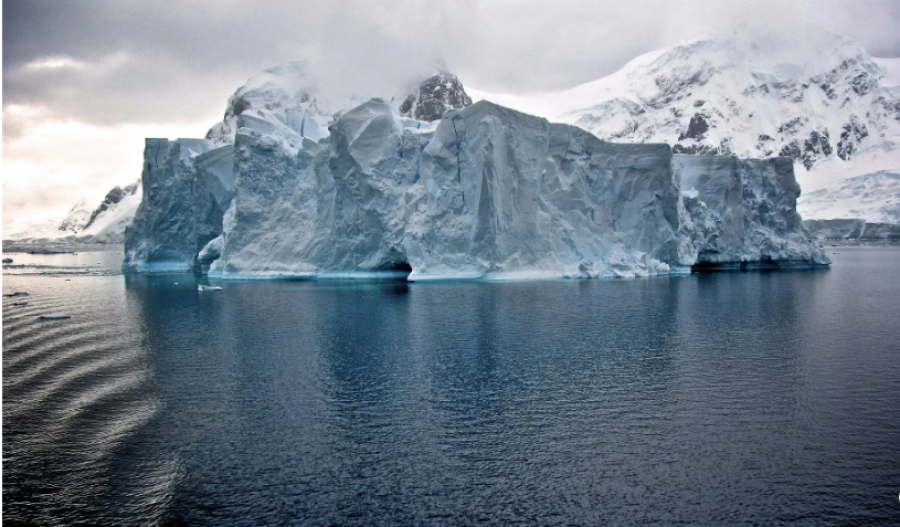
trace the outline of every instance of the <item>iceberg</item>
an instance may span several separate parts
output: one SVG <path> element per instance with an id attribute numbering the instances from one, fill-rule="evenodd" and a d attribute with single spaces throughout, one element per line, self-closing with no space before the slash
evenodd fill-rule
<path id="1" fill-rule="evenodd" d="M 125 269 L 139 271 L 189 271 L 195 268 L 197 254 L 208 242 L 221 234 L 223 213 L 206 182 L 194 166 L 194 160 L 202 154 L 213 150 L 216 146 L 212 141 L 201 139 L 180 139 L 173 141 L 152 138 L 145 141 L 144 166 L 141 180 L 143 197 L 132 222 L 125 230 Z M 207 162 L 204 173 L 214 173 L 216 166 Z"/>
<path id="2" fill-rule="evenodd" d="M 424 99 L 421 90 L 401 103 L 376 97 L 334 114 L 326 130 L 308 134 L 301 116 L 299 134 L 289 106 L 279 105 L 277 119 L 261 111 L 252 120 L 246 111 L 233 113 L 214 139 L 148 139 L 144 152 L 143 201 L 126 233 L 124 269 L 134 271 L 194 270 L 227 279 L 263 278 L 328 279 L 399 277 L 414 281 L 458 279 L 507 280 L 558 278 L 629 278 L 713 267 L 744 268 L 754 265 L 827 265 L 828 259 L 804 227 L 795 207 L 799 191 L 790 158 L 750 160 L 727 156 L 681 156 L 665 144 L 621 144 L 604 141 L 577 126 L 555 123 L 485 101 L 470 105 L 460 86 L 447 82 L 452 89 L 439 120 L 419 120 L 424 114 L 433 119 L 434 99 L 426 100 L 429 111 L 409 110 Z M 299 113 L 310 111 L 310 99 L 296 97 Z"/>
<path id="3" fill-rule="evenodd" d="M 749 264 L 782 265 L 827 264 L 827 258 L 802 223 L 802 219 L 796 211 L 796 203 L 801 191 L 794 176 L 792 160 L 785 157 L 766 159 L 742 159 L 732 156 L 706 156 L 678 155 L 673 157 L 673 170 L 683 186 L 692 189 L 681 196 L 685 207 L 683 238 L 694 266 L 704 268 L 736 265 L 745 267 Z"/>

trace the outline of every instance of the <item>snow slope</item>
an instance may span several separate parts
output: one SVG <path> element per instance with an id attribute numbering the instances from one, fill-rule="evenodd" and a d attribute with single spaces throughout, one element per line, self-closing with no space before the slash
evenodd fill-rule
<path id="1" fill-rule="evenodd" d="M 495 100 L 518 109 L 584 128 L 600 138 L 618 142 L 671 143 L 676 153 L 701 154 L 731 154 L 747 158 L 766 158 L 781 155 L 795 158 L 797 178 L 806 192 L 831 187 L 836 181 L 884 170 L 900 170 L 900 59 L 875 59 L 855 42 L 814 27 L 801 28 L 803 45 L 786 48 L 739 38 L 725 41 L 697 40 L 640 56 L 611 75 L 562 92 L 535 97 L 498 96 Z M 475 92 L 480 98 L 495 99 L 491 94 Z"/>
<path id="2" fill-rule="evenodd" d="M 84 203 L 80 203 L 73 207 L 66 216 L 60 218 L 52 213 L 16 219 L 4 226 L 2 239 L 23 242 L 68 242 L 91 243 L 123 243 L 126 226 L 131 223 L 136 210 L 142 199 L 139 181 L 123 188 L 117 187 L 109 191 L 101 204 L 92 210 Z"/>
<path id="3" fill-rule="evenodd" d="M 874 173 L 842 180 L 830 187 L 806 194 L 800 197 L 797 205 L 805 219 L 817 219 L 822 220 L 855 218 L 875 223 L 889 223 L 900 224 L 900 170 L 891 171 L 885 170 Z"/>

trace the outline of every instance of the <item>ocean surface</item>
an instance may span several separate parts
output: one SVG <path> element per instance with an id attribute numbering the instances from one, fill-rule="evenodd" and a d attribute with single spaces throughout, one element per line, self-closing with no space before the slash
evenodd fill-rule
<path id="1" fill-rule="evenodd" d="M 636 280 L 485 283 L 228 282 L 220 292 L 199 292 L 193 275 L 123 276 L 116 271 L 121 254 L 10 255 L 16 262 L 4 266 L 2 293 L 27 292 L 27 296 L 3 297 L 3 525 L 730 525 L 900 525 L 900 247 L 828 248 L 831 270 L 709 274 Z M 66 320 L 39 320 L 49 313 L 72 315 Z"/>

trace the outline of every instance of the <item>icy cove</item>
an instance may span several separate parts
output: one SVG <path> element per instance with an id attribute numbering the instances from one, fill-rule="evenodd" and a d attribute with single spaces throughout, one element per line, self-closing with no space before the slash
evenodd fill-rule
<path id="1" fill-rule="evenodd" d="M 681 156 L 665 144 L 620 144 L 603 141 L 579 127 L 554 123 L 485 101 L 471 105 L 456 92 L 438 121 L 419 121 L 392 101 L 374 98 L 328 118 L 309 96 L 256 104 L 239 90 L 222 125 L 207 139 L 147 139 L 142 181 L 143 200 L 125 238 L 125 269 L 132 271 L 194 270 L 225 278 L 331 278 L 397 276 L 411 280 L 460 279 L 610 278 L 656 275 L 698 269 L 826 265 L 830 262 L 804 227 L 795 207 L 800 192 L 790 158 L 742 159 L 731 156 Z M 419 104 L 451 99 L 437 90 L 462 87 L 430 79 L 424 83 L 436 97 L 415 96 Z"/>

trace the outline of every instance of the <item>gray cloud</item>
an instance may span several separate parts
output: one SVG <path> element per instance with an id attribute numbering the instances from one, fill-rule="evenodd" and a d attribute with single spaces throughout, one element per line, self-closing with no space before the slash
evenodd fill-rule
<path id="1" fill-rule="evenodd" d="M 274 2 L 203 2 L 195 0 L 132 2 L 93 0 L 14 0 L 4 2 L 3 103 L 45 106 L 51 113 L 98 124 L 194 119 L 222 111 L 228 95 L 250 75 L 273 64 L 289 60 L 313 59 L 325 85 L 349 92 L 377 91 L 443 62 L 470 83 L 486 89 L 520 93 L 567 87 L 608 74 L 635 56 L 698 34 L 750 30 L 787 34 L 799 23 L 815 22 L 858 39 L 878 55 L 900 55 L 900 5 L 892 1 L 719 2 L 710 0 L 613 2 L 583 1 L 564 2 L 478 1 L 427 2 L 408 0 L 393 2 L 350 1 Z M 28 64 L 51 57 L 66 57 L 83 63 L 83 68 L 29 69 Z"/>
<path id="2" fill-rule="evenodd" d="M 25 137 L 39 122 L 64 120 L 105 127 L 124 125 L 183 125 L 203 122 L 194 135 L 202 135 L 222 114 L 229 95 L 251 75 L 280 62 L 307 59 L 322 91 L 341 97 L 391 94 L 402 83 L 442 65 L 459 75 L 465 84 L 494 92 L 524 94 L 569 87 L 607 75 L 636 56 L 700 35 L 731 36 L 736 32 L 757 34 L 776 42 L 790 42 L 798 27 L 810 22 L 855 39 L 877 56 L 900 56 L 900 5 L 894 0 L 754 0 L 679 0 L 530 2 L 519 0 L 402 0 L 240 1 L 162 0 L 129 2 L 117 0 L 4 0 L 3 5 L 3 66 L 4 144 Z M 5 205 L 29 199 L 5 193 Z M 28 106 L 32 112 L 6 112 L 12 106 Z"/>

